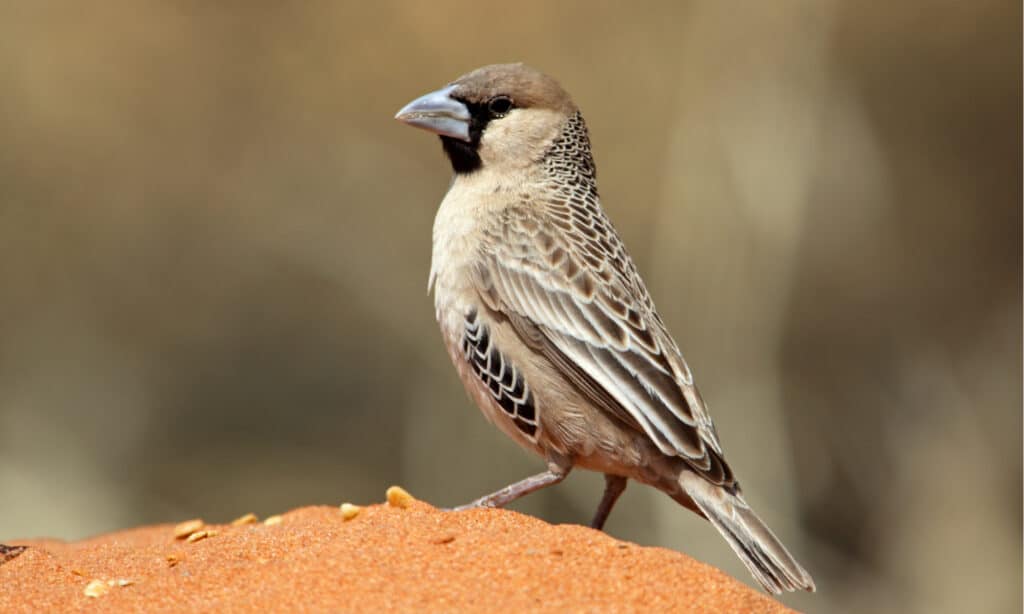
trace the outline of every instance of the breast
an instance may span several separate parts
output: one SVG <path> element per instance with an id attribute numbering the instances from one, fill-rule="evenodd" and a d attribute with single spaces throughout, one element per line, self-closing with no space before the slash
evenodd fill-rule
<path id="1" fill-rule="evenodd" d="M 478 258 L 478 254 L 483 236 L 482 227 L 502 206 L 500 199 L 501 190 L 495 191 L 495 187 L 500 185 L 483 170 L 468 176 L 457 176 L 438 209 L 434 222 L 431 270 L 429 284 L 433 291 L 437 319 L 446 332 L 461 326 L 462 320 L 476 302 L 475 290 L 472 285 L 472 269 Z"/>

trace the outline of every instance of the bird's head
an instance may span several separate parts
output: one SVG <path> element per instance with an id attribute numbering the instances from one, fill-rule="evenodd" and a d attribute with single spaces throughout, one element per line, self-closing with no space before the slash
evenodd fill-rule
<path id="1" fill-rule="evenodd" d="M 472 173 L 483 168 L 500 171 L 526 167 L 540 160 L 550 145 L 559 135 L 566 121 L 577 111 L 569 96 L 554 79 L 530 67 L 518 63 L 489 65 L 470 72 L 444 87 L 414 100 L 400 110 L 396 116 L 399 121 L 438 134 L 456 174 Z"/>

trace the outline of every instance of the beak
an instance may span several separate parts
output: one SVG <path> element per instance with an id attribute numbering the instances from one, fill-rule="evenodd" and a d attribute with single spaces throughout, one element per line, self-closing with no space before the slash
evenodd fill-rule
<path id="1" fill-rule="evenodd" d="M 469 111 L 463 103 L 449 96 L 456 86 L 449 86 L 427 94 L 410 102 L 397 113 L 395 119 L 409 125 L 427 130 L 442 136 L 446 136 L 470 142 L 469 126 L 471 118 Z"/>

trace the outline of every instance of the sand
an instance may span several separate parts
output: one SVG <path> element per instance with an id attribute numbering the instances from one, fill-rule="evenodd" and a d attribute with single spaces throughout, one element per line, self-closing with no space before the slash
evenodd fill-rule
<path id="1" fill-rule="evenodd" d="M 170 524 L 126 530 L 71 543 L 52 540 L 15 540 L 7 546 L 29 546 L 22 551 L 0 549 L 0 612 L 303 612 L 339 611 L 366 612 L 588 612 L 789 612 L 784 606 L 717 570 L 672 550 L 636 546 L 582 526 L 552 525 L 532 517 L 505 510 L 442 511 L 392 491 L 392 502 L 363 508 L 310 507 L 298 509 L 260 523 L 252 516 L 235 525 L 178 525 Z"/>

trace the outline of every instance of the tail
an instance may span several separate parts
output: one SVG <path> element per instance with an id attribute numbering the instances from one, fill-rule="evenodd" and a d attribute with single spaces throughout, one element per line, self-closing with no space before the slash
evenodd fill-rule
<path id="1" fill-rule="evenodd" d="M 679 483 L 695 505 L 723 536 L 757 581 L 769 592 L 773 594 L 801 589 L 812 592 L 816 589 L 814 582 L 808 573 L 793 557 L 779 540 L 738 494 L 734 495 L 689 471 L 683 471 L 679 479 Z"/>

